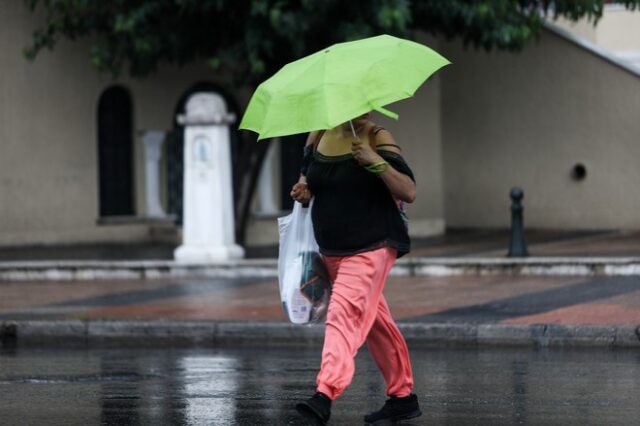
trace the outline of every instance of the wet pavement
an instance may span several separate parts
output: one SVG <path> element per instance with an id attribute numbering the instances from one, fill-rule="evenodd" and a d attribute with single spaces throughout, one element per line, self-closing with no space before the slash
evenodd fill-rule
<path id="1" fill-rule="evenodd" d="M 613 277 L 537 276 L 486 276 L 468 275 L 437 277 L 390 277 L 385 287 L 385 294 L 395 318 L 400 321 L 428 323 L 610 325 L 640 325 L 640 276 Z M 166 320 L 288 322 L 281 307 L 277 279 L 220 278 L 195 280 L 191 279 L 35 281 L 0 282 L 0 321 L 18 320 Z"/>
<path id="2" fill-rule="evenodd" d="M 390 276 L 385 288 L 385 294 L 395 318 L 400 321 L 431 323 L 477 323 L 592 325 L 640 325 L 640 276 L 494 275 L 476 275 L 424 276 Z M 286 322 L 280 303 L 277 279 L 222 278 L 192 279 L 179 276 L 174 278 L 134 279 L 12 280 L 0 281 L 0 321 L 21 320 L 180 320 Z M 528 231 L 529 251 L 535 256 L 638 256 L 640 252 L 640 232 L 590 232 Z M 13 259 L 34 260 L 57 258 L 140 259 L 171 256 L 172 245 L 94 246 L 0 248 L 0 262 Z M 415 241 L 412 256 L 436 256 L 467 257 L 488 256 L 503 257 L 510 234 L 505 231 L 464 231 Z"/>
<path id="3" fill-rule="evenodd" d="M 305 425 L 293 408 L 296 401 L 311 393 L 321 350 L 317 347 L 310 349 L 233 350 L 107 349 L 83 351 L 19 349 L 0 350 L 0 424 L 59 425 Z M 415 389 L 425 415 L 406 425 L 627 425 L 640 424 L 640 353 L 636 351 L 473 349 L 435 349 L 415 348 L 411 351 L 416 381 Z M 377 408 L 384 401 L 384 383 L 366 351 L 362 351 L 358 356 L 355 381 L 335 404 L 330 425 L 362 425 L 362 415 Z"/>
<path id="4" fill-rule="evenodd" d="M 305 349 L 143 349 L 39 350 L 25 346 L 11 347 L 0 348 L 0 425 L 306 425 L 292 408 L 297 400 L 311 394 L 321 348 Z M 416 387 L 425 415 L 407 425 L 640 425 L 640 353 L 636 350 L 590 350 L 514 349 L 418 347 L 412 349 Z M 515 324 L 640 325 L 640 276 L 613 277 L 557 276 L 466 275 L 434 277 L 389 277 L 384 293 L 398 322 L 437 324 Z M 166 278 L 141 280 L 0 281 L 0 321 L 78 319 L 82 320 L 165 321 L 194 320 L 216 322 L 285 323 L 275 279 L 221 278 L 210 279 Z M 639 256 L 640 233 L 623 233 L 529 234 L 530 253 L 539 256 Z M 334 406 L 331 425 L 362 425 L 362 415 L 379 407 L 384 399 L 384 384 L 366 352 L 359 355 L 357 373 L 353 384 Z M 468 233 L 416 242 L 413 256 L 504 256 L 508 233 Z M 171 256 L 171 246 L 124 250 L 103 247 L 12 251 L 0 251 L 0 259 L 116 258 L 140 259 Z"/>

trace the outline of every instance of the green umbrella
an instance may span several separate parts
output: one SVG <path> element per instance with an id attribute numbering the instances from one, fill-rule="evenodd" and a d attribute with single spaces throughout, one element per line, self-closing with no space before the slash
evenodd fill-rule
<path id="1" fill-rule="evenodd" d="M 387 35 L 383 35 L 350 42 L 340 43 L 288 64 L 259 86 L 253 95 L 239 127 L 259 133 L 259 139 L 303 133 L 316 130 L 333 128 L 373 109 L 396 120 L 398 115 L 384 108 L 387 104 L 413 96 L 418 87 L 433 73 L 450 62 L 438 53 L 421 44 Z"/>

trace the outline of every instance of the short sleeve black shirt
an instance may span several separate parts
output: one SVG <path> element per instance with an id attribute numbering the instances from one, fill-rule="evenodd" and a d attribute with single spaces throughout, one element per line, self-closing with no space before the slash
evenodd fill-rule
<path id="1" fill-rule="evenodd" d="M 388 188 L 379 176 L 366 170 L 355 161 L 351 154 L 336 156 L 325 156 L 316 151 L 311 151 L 305 168 L 308 186 L 314 196 L 312 215 L 315 236 L 322 254 L 330 256 L 346 256 L 387 246 L 397 249 L 399 257 L 409 252 L 410 244 L 406 222 L 400 210 L 399 204 L 392 196 Z M 400 155 L 394 152 L 381 150 L 377 152 L 395 169 L 415 180 L 412 171 Z"/>

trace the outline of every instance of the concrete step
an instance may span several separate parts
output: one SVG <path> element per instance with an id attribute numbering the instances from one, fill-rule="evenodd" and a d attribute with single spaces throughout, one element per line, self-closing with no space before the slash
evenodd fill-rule
<path id="1" fill-rule="evenodd" d="M 0 323 L 0 345 L 5 348 L 20 345 L 59 346 L 140 345 L 181 345 L 207 347 L 250 345 L 262 347 L 268 346 L 309 345 L 321 346 L 324 333 L 324 325 L 295 325 L 287 323 L 225 322 L 199 321 L 97 321 L 62 320 L 58 321 L 5 321 Z M 621 326 L 588 325 L 528 324 L 513 325 L 501 324 L 454 324 L 398 323 L 409 345 L 525 346 L 536 347 L 569 347 L 582 346 L 612 348 L 623 348 L 640 347 L 640 327 L 631 325 Z"/>
<path id="2" fill-rule="evenodd" d="M 14 261 L 0 262 L 0 281 L 43 280 L 132 279 L 168 278 L 175 277 L 216 278 L 223 277 L 227 278 L 248 277 L 262 278 L 277 277 L 277 259 L 243 259 L 206 264 L 194 264 L 180 263 L 172 260 L 108 261 L 87 260 L 83 261 Z M 509 258 L 458 258 L 408 257 L 399 260 L 391 271 L 392 276 L 440 276 L 463 275 L 543 275 L 568 276 L 617 276 L 640 275 L 640 257 L 547 257 Z"/>

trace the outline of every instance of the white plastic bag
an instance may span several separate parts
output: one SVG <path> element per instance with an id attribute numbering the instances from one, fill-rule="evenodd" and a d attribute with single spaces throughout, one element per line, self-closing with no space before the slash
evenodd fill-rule
<path id="1" fill-rule="evenodd" d="M 311 203 L 308 207 L 304 207 L 298 202 L 294 202 L 294 208 L 290 215 L 278 219 L 278 223 L 280 238 L 278 268 L 280 294 L 283 308 L 290 321 L 295 324 L 317 323 L 323 320 L 327 311 L 330 295 L 331 287 L 327 271 L 314 236 L 311 218 Z"/>

